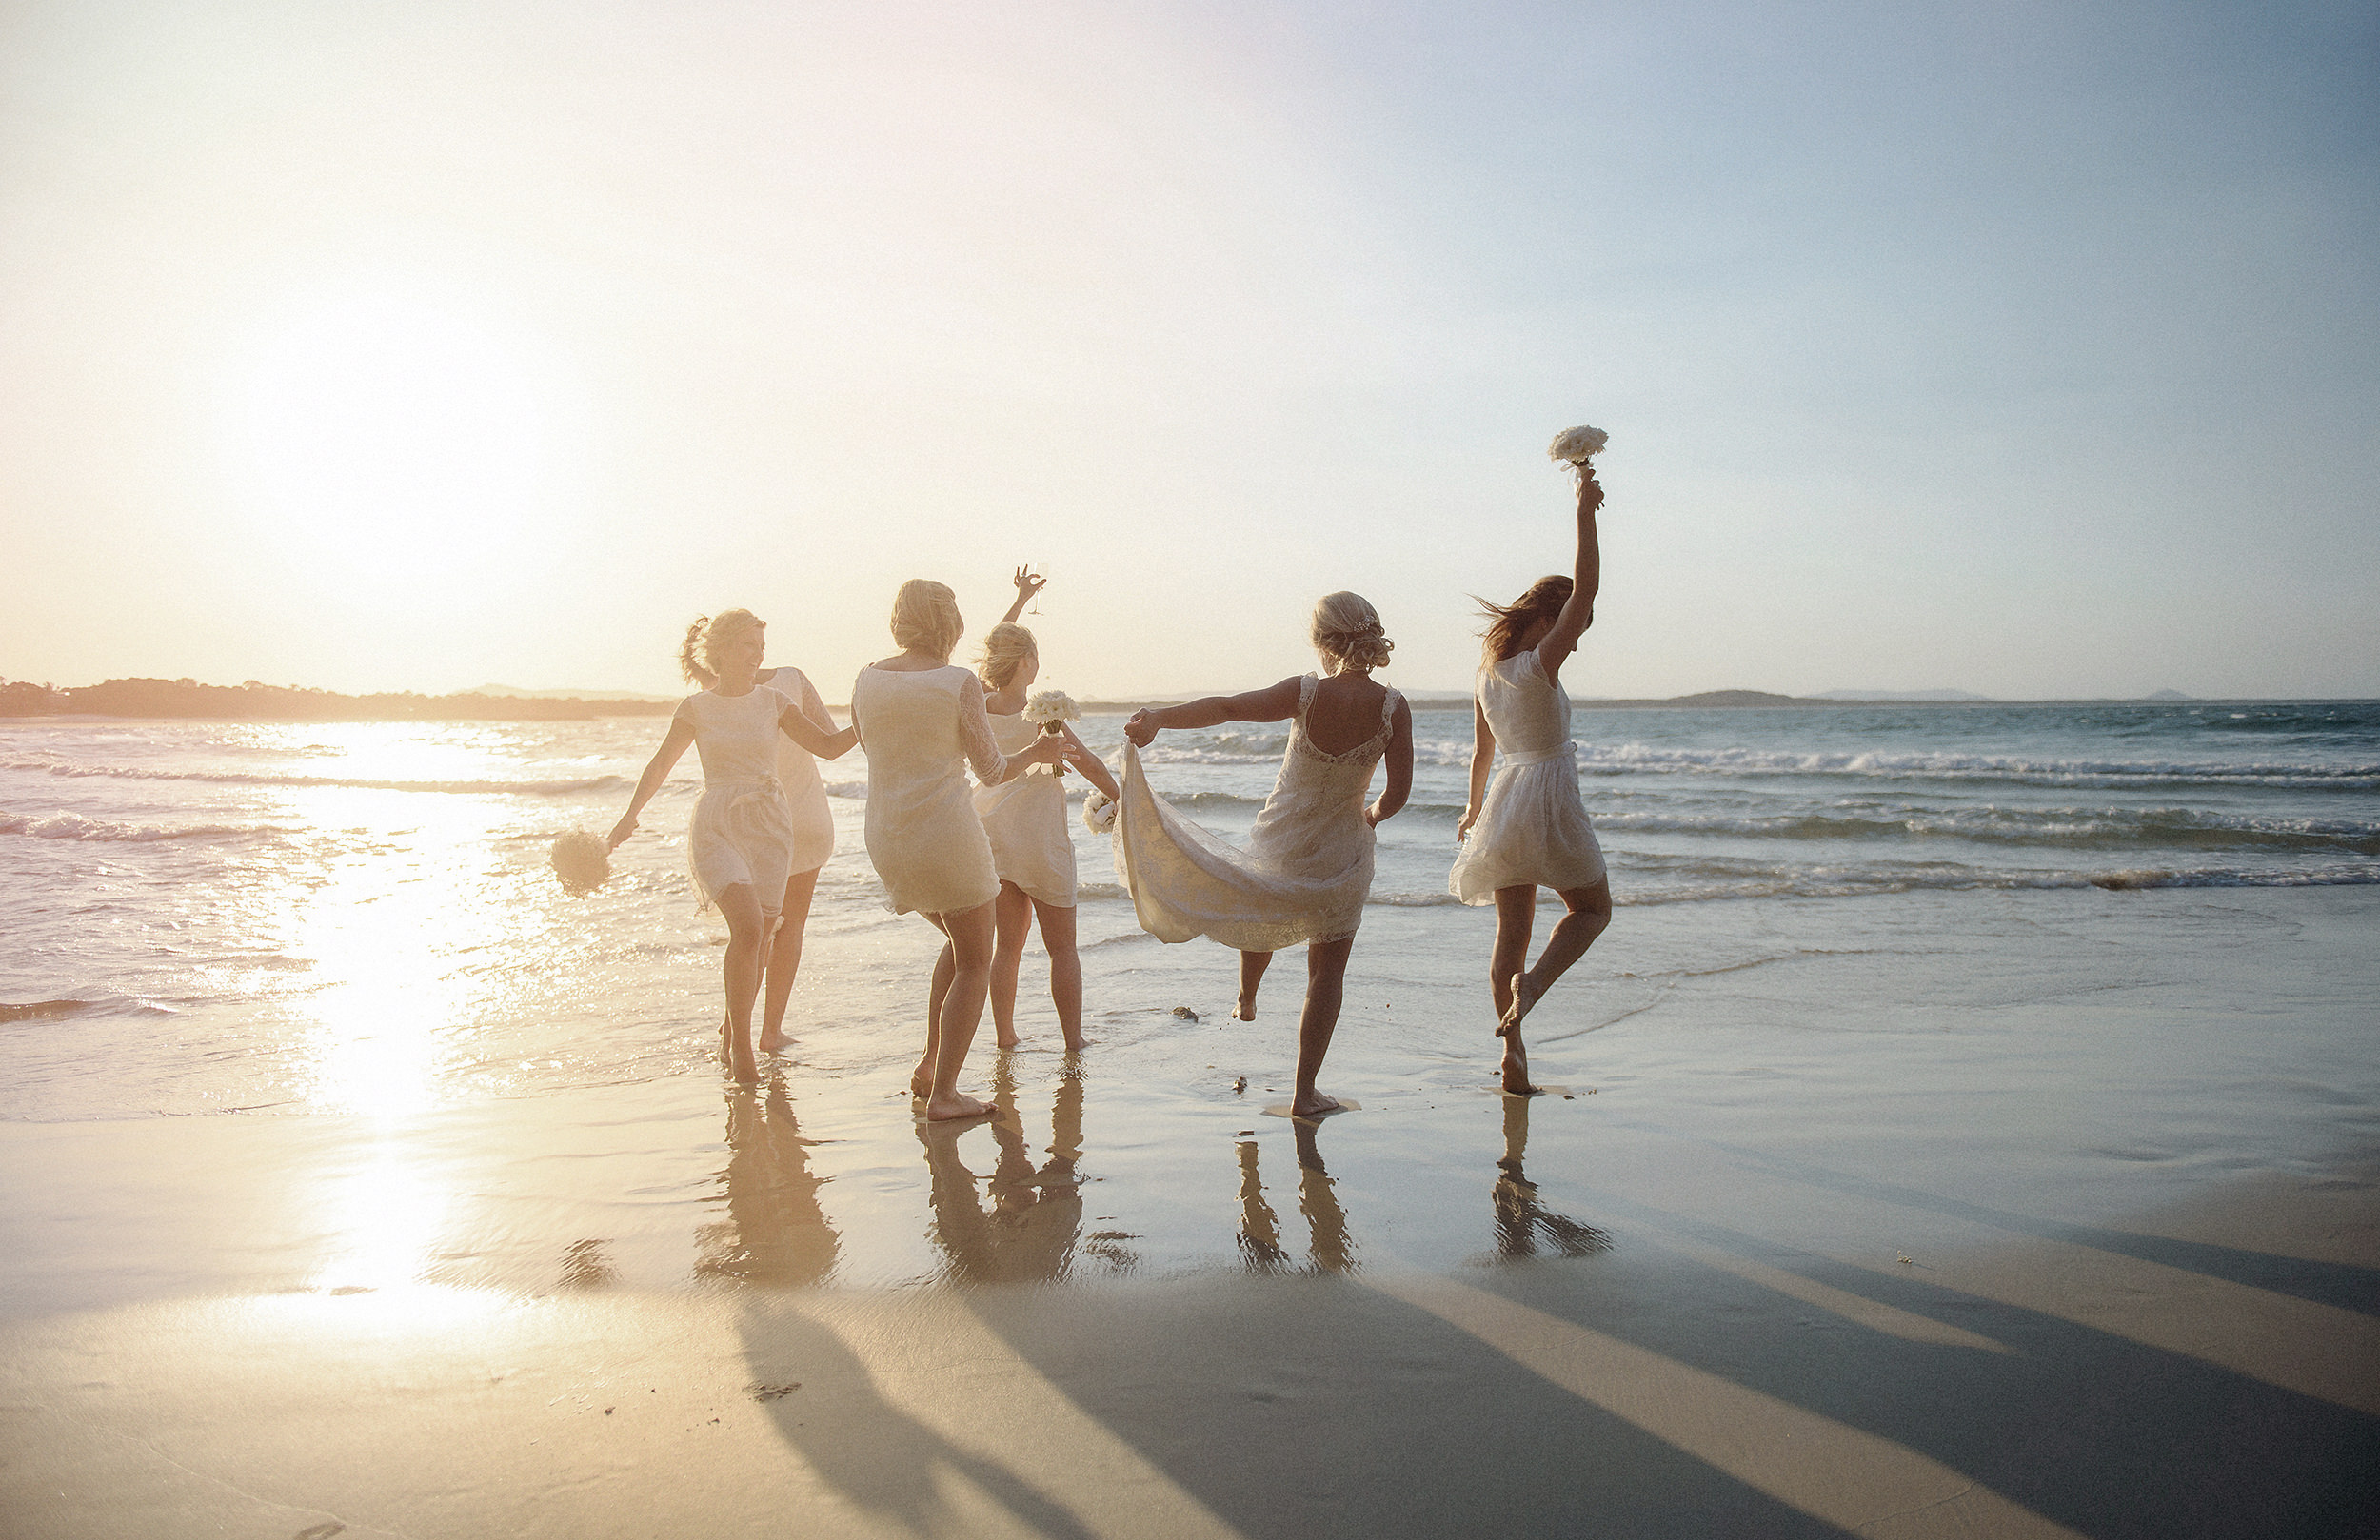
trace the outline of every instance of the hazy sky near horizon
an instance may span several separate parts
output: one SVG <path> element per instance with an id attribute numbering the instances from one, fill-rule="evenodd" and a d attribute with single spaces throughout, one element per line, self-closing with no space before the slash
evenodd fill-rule
<path id="1" fill-rule="evenodd" d="M 0 675 L 78 684 L 123 674 L 434 691 L 479 683 L 671 690 L 676 637 L 697 612 L 744 603 L 771 621 L 770 651 L 844 700 L 851 672 L 886 650 L 889 595 L 910 575 L 949 581 L 979 633 L 1027 560 L 1053 577 L 1037 617 L 1047 682 L 1097 695 L 1250 686 L 1305 669 L 1304 612 L 1327 589 L 1367 593 L 1399 643 L 1391 682 L 1462 689 L 1476 656 L 1469 593 L 1504 597 L 1569 561 L 1566 482 L 1541 454 L 1553 430 L 1583 420 L 1608 428 L 1605 598 L 1570 685 L 1578 696 L 1954 686 L 1999 696 L 2380 694 L 2380 11 L 2367 4 L 1874 6 L 1121 3 L 914 4 L 69 4 L 0 2 L 0 510 L 9 556 Z"/>

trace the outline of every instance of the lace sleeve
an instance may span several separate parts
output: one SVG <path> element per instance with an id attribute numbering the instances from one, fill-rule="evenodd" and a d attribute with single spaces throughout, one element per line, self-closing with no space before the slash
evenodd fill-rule
<path id="1" fill-rule="evenodd" d="M 962 683 L 959 705 L 959 728 L 962 748 L 980 782 L 988 787 L 998 783 L 1005 777 L 1007 760 L 1001 751 L 990 728 L 982 681 L 971 670 Z"/>

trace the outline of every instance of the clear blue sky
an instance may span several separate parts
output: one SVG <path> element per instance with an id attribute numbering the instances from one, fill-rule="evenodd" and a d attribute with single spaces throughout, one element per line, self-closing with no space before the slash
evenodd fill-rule
<path id="1" fill-rule="evenodd" d="M 1954 686 L 2008 697 L 2146 693 L 2380 695 L 2380 11 L 2364 5 L 1897 7 L 1257 5 L 18 4 L 0 11 L 0 508 L 12 559 L 0 674 L 69 683 L 138 673 L 368 688 L 524 684 L 668 689 L 675 635 L 697 611 L 741 602 L 771 619 L 771 655 L 837 683 L 883 650 L 890 590 L 911 574 L 951 581 L 980 629 L 1021 560 L 1054 576 L 1038 618 L 1049 681 L 1086 694 L 1241 686 L 1303 669 L 1303 608 L 1320 591 L 1354 586 L 1383 609 L 1407 688 L 1462 688 L 1472 661 L 1468 592 L 1503 596 L 1568 561 L 1564 483 L 1540 456 L 1552 431 L 1581 420 L 1609 428 L 1606 594 L 1576 694 Z"/>

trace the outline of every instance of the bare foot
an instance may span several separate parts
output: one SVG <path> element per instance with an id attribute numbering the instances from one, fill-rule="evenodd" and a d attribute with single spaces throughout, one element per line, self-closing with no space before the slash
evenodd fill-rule
<path id="1" fill-rule="evenodd" d="M 1255 997 L 1244 995 L 1238 999 L 1230 1013 L 1230 1018 L 1245 1021 L 1257 1020 Z"/>
<path id="2" fill-rule="evenodd" d="M 1497 1027 L 1495 1035 L 1501 1037 L 1508 1035 L 1520 1024 L 1540 997 L 1542 992 L 1533 987 L 1525 972 L 1514 974 L 1511 980 L 1512 1001 Z"/>
<path id="3" fill-rule="evenodd" d="M 1529 1078 L 1526 1055 L 1517 1034 L 1509 1036 L 1501 1065 L 1502 1089 L 1509 1095 L 1539 1095 L 1539 1089 Z"/>
<path id="4" fill-rule="evenodd" d="M 996 1035 L 996 1047 L 1002 1051 L 1012 1051 L 1020 1046 L 1021 1038 L 1012 1029 L 1006 1033 Z"/>
<path id="5" fill-rule="evenodd" d="M 913 1072 L 910 1083 L 912 1100 L 923 1100 L 929 1097 L 932 1088 L 932 1076 L 930 1064 L 922 1060 Z"/>
<path id="6" fill-rule="evenodd" d="M 925 1116 L 929 1121 L 943 1121 L 980 1116 L 997 1113 L 996 1105 L 953 1091 L 946 1096 L 928 1100 Z"/>
<path id="7" fill-rule="evenodd" d="M 797 1041 L 780 1029 L 768 1029 L 764 1031 L 758 1044 L 759 1051 L 764 1054 L 782 1054 Z"/>
<path id="8" fill-rule="evenodd" d="M 1081 1053 L 1089 1044 L 1089 1039 L 1079 1031 L 1065 1037 L 1065 1052 L 1070 1055 Z"/>
<path id="9" fill-rule="evenodd" d="M 1310 1117 L 1339 1110 L 1341 1104 L 1334 1098 L 1318 1091 L 1300 1095 L 1292 1101 L 1292 1112 L 1294 1116 Z"/>

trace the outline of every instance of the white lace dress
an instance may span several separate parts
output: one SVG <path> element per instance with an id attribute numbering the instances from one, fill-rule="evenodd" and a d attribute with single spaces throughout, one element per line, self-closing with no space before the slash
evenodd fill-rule
<path id="1" fill-rule="evenodd" d="M 834 853 L 835 828 L 816 757 L 781 731 L 777 746 L 777 775 L 786 798 L 793 835 L 791 872 L 798 874 L 822 868 Z M 814 686 L 798 668 L 782 667 L 764 672 L 762 681 L 776 689 L 831 734 L 834 729 Z"/>
<path id="2" fill-rule="evenodd" d="M 1306 718 L 1319 681 L 1310 675 L 1301 680 L 1299 705 L 1281 769 L 1244 850 L 1229 845 L 1180 813 L 1150 790 L 1136 749 L 1126 744 L 1115 859 L 1144 929 L 1168 943 L 1204 936 L 1240 951 L 1272 952 L 1296 944 L 1341 939 L 1357 933 L 1373 875 L 1376 835 L 1361 816 L 1373 773 L 1389 742 L 1398 692 L 1386 690 L 1378 732 L 1352 750 L 1333 756 L 1315 747 L 1306 735 Z"/>
<path id="3" fill-rule="evenodd" d="M 1062 908 L 1077 904 L 1077 859 L 1067 824 L 1067 808 L 1061 780 L 1051 766 L 1036 764 L 1003 784 L 978 787 L 973 804 L 989 839 L 997 878 L 1015 884 L 1037 900 Z M 992 734 L 1002 753 L 1012 756 L 1029 748 L 1040 735 L 1038 726 L 1013 714 L 988 716 Z"/>
<path id="4" fill-rule="evenodd" d="M 916 672 L 890 671 L 871 665 L 861 671 L 853 689 L 853 721 L 867 757 L 868 791 L 864 831 L 866 848 L 895 913 L 954 914 L 996 898 L 998 887 L 988 839 L 973 806 L 964 767 L 969 762 L 986 784 L 1001 780 L 1006 761 L 991 736 L 981 681 L 971 670 L 951 665 Z"/>
<path id="5" fill-rule="evenodd" d="M 692 728 L 706 784 L 689 820 L 687 861 L 704 909 L 711 908 L 728 886 L 749 883 L 763 912 L 778 915 L 792 867 L 795 834 L 778 777 L 777 740 L 783 737 L 778 720 L 793 703 L 776 689 L 763 683 L 741 696 L 722 696 L 707 690 L 684 698 L 673 715 Z"/>
<path id="6" fill-rule="evenodd" d="M 1564 890 L 1589 886 L 1605 879 L 1605 863 L 1579 791 L 1575 746 L 1570 740 L 1571 701 L 1557 681 L 1547 675 L 1537 653 L 1532 648 L 1479 671 L 1478 700 L 1495 738 L 1500 761 L 1485 793 L 1479 814 L 1450 872 L 1449 890 L 1466 905 L 1489 905 L 1498 888 L 1534 884 Z"/>

